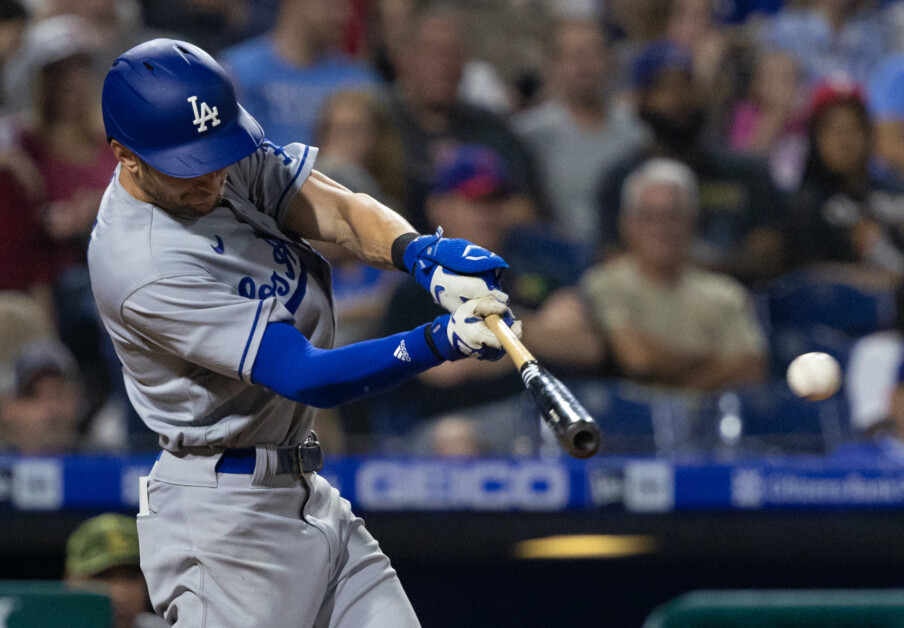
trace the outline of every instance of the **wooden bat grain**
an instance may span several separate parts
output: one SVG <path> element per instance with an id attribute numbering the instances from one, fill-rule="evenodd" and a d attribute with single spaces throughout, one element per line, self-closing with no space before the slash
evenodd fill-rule
<path id="1" fill-rule="evenodd" d="M 524 363 L 530 361 L 536 361 L 535 357 L 529 352 L 520 340 L 502 320 L 498 315 L 493 314 L 485 318 L 486 323 L 490 329 L 499 340 L 503 347 L 511 358 L 518 371 Z"/>

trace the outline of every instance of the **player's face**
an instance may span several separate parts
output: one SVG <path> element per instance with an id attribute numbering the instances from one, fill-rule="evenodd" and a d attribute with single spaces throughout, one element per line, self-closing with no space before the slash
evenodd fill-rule
<path id="1" fill-rule="evenodd" d="M 195 178 L 177 178 L 166 175 L 142 163 L 135 178 L 135 182 L 150 202 L 167 212 L 180 218 L 195 219 L 207 215 L 219 205 L 223 198 L 228 167 Z"/>

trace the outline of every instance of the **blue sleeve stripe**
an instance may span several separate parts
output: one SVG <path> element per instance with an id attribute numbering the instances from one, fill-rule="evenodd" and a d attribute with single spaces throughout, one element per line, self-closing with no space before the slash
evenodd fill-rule
<path id="1" fill-rule="evenodd" d="M 253 338 L 257 327 L 258 322 L 262 309 L 264 301 L 262 299 L 259 303 L 253 322 L 251 331 L 248 337 L 240 362 L 238 370 L 238 376 L 241 381 L 245 381 L 243 376 L 244 364 Z"/>
<path id="2" fill-rule="evenodd" d="M 282 219 L 282 214 L 283 210 L 282 205 L 287 194 L 300 174 L 306 162 L 309 151 L 309 146 L 306 145 L 299 165 L 291 180 L 282 193 L 277 204 L 277 222 L 280 223 Z"/>
<path id="3" fill-rule="evenodd" d="M 333 407 L 342 403 L 371 396 L 403 383 L 420 373 L 440 363 L 442 359 L 434 356 L 427 343 L 425 331 L 427 325 L 392 336 L 350 344 L 336 349 L 324 350 L 313 347 L 300 331 L 286 322 L 269 322 L 266 327 L 252 368 L 251 381 L 295 401 L 321 408 Z"/>

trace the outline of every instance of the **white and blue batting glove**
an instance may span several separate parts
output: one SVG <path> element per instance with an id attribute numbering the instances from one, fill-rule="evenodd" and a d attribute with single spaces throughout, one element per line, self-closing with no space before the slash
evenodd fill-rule
<path id="1" fill-rule="evenodd" d="M 434 345 L 444 358 L 452 361 L 468 357 L 493 361 L 500 359 L 505 353 L 500 342 L 486 324 L 484 318 L 492 314 L 499 315 L 518 337 L 521 338 L 521 321 L 516 320 L 507 306 L 492 296 L 485 296 L 481 298 L 469 300 L 459 306 L 453 314 L 437 318 L 431 326 L 430 331 Z"/>
<path id="2" fill-rule="evenodd" d="M 396 242 L 405 242 L 405 247 L 400 266 L 409 272 L 431 295 L 435 302 L 450 312 L 455 312 L 460 305 L 468 300 L 489 296 L 504 304 L 508 304 L 509 296 L 499 288 L 498 281 L 501 271 L 509 266 L 501 257 L 464 239 L 444 238 L 441 226 L 434 235 L 417 237 L 403 236 Z M 394 259 L 398 256 L 394 250 Z"/>

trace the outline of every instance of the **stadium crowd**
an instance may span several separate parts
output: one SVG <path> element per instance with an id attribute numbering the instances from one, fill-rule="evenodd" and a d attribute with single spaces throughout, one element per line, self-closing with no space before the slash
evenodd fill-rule
<path id="1" fill-rule="evenodd" d="M 116 164 L 102 129 L 99 84 L 116 55 L 141 41 L 164 35 L 197 43 L 215 55 L 235 80 L 240 101 L 278 145 L 298 141 L 320 147 L 316 168 L 345 185 L 389 204 L 425 233 L 438 228 L 498 252 L 511 264 L 501 281 L 524 325 L 525 342 L 552 371 L 567 380 L 603 426 L 605 452 L 675 454 L 816 453 L 904 460 L 894 416 L 901 414 L 904 299 L 904 2 L 884 0 L 522 0 L 433 2 L 415 0 L 0 0 L 0 450 L 31 454 L 77 451 L 145 451 L 157 443 L 128 404 L 117 358 L 96 314 L 86 268 L 86 253 L 97 205 Z M 320 413 L 317 427 L 328 453 L 533 454 L 550 448 L 510 363 L 465 361 L 441 365 L 386 395 Z M 428 321 L 440 312 L 429 296 L 401 274 L 370 269 L 332 247 L 313 243 L 333 265 L 341 344 L 399 331 Z M 793 398 L 782 380 L 790 359 L 809 350 L 838 357 L 848 377 L 841 395 L 817 405 Z"/>

